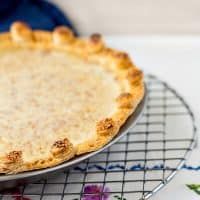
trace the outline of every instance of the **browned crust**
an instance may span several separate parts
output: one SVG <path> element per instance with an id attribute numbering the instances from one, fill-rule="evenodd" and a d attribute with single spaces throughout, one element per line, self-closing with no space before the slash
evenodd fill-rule
<path id="1" fill-rule="evenodd" d="M 100 148 L 110 141 L 118 132 L 120 128 L 126 120 L 133 112 L 143 97 L 144 93 L 143 73 L 134 65 L 129 57 L 126 53 L 117 51 L 106 47 L 100 35 L 98 34 L 94 34 L 88 39 L 83 39 L 75 37 L 71 30 L 66 27 L 57 27 L 52 33 L 47 31 L 37 30 L 33 31 L 28 25 L 21 22 L 16 22 L 12 24 L 9 33 L 0 34 L 0 50 L 8 46 L 26 47 L 37 48 L 55 49 L 72 53 L 89 61 L 98 63 L 103 67 L 110 70 L 118 77 L 119 83 L 126 82 L 126 87 L 116 100 L 117 110 L 113 115 L 105 118 L 96 123 L 96 133 L 94 137 L 87 141 L 74 147 L 67 138 L 55 142 L 52 146 L 49 156 L 45 159 L 40 159 L 33 162 L 29 163 L 23 161 L 23 151 L 19 150 L 13 151 L 1 158 L 0 159 L 0 173 L 16 173 L 24 171 L 50 167 L 63 162 L 77 155 L 96 150 Z"/>
<path id="2" fill-rule="evenodd" d="M 2 158 L 0 158 L 1 163 L 0 164 L 0 173 L 5 173 L 9 174 L 14 173 L 36 169 L 45 168 L 51 166 L 53 166 L 70 159 L 71 158 L 75 155 L 75 149 L 71 143 L 69 142 L 67 138 L 64 138 L 66 139 L 55 141 L 55 142 L 52 146 L 51 151 L 47 159 L 39 159 L 33 162 L 23 162 L 22 151 L 13 151 L 9 153 Z"/>

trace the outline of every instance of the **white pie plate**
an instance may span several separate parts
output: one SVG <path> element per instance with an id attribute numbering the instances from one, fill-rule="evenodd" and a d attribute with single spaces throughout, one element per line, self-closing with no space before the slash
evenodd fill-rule
<path id="1" fill-rule="evenodd" d="M 47 178 L 47 177 L 60 171 L 63 171 L 70 167 L 71 167 L 77 164 L 86 159 L 90 158 L 90 157 L 95 155 L 104 150 L 110 146 L 115 143 L 120 139 L 126 134 L 128 133 L 129 129 L 134 127 L 140 118 L 145 108 L 146 103 L 147 99 L 147 89 L 143 99 L 136 109 L 134 113 L 130 116 L 126 122 L 121 128 L 119 132 L 116 137 L 113 138 L 110 142 L 100 149 L 94 152 L 87 153 L 76 157 L 70 160 L 56 166 L 49 168 L 30 171 L 17 174 L 7 175 L 0 175 L 0 190 L 14 187 L 20 184 L 30 183 L 33 182 L 37 181 L 43 178 Z"/>

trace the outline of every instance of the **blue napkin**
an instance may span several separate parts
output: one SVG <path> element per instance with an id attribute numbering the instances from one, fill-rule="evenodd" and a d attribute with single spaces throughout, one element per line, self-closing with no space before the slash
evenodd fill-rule
<path id="1" fill-rule="evenodd" d="M 76 35 L 78 33 L 77 32 L 68 18 L 54 5 L 44 0 L 1 0 L 0 3 L 0 31 L 8 31 L 11 23 L 15 21 L 23 21 L 27 23 L 34 29 L 40 29 L 51 30 L 55 27 L 60 25 L 64 25 L 67 26 L 73 30 Z"/>

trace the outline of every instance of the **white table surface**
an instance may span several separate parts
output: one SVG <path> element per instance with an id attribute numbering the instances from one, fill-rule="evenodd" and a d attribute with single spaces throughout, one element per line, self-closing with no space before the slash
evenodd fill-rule
<path id="1" fill-rule="evenodd" d="M 136 64 L 143 69 L 145 73 L 150 73 L 156 75 L 166 81 L 180 93 L 184 97 L 191 107 L 195 115 L 197 127 L 199 126 L 200 112 L 200 51 L 200 36 L 171 36 L 167 37 L 163 36 L 143 36 L 139 37 L 135 36 L 110 36 L 105 38 L 109 45 L 116 48 L 127 51 L 131 56 Z M 195 171 L 183 170 L 177 174 L 172 181 L 152 198 L 154 200 L 170 200 L 174 199 L 189 200 L 195 200 L 200 199 L 200 196 L 186 187 L 186 184 L 200 184 L 200 171 Z M 192 166 L 200 166 L 200 149 L 198 146 L 193 152 L 188 162 Z"/>

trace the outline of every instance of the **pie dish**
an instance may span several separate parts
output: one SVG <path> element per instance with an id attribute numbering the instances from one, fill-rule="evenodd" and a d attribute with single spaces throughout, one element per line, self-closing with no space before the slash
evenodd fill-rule
<path id="1" fill-rule="evenodd" d="M 100 35 L 96 34 L 91 35 L 88 39 L 75 37 L 71 31 L 65 27 L 57 27 L 53 32 L 49 32 L 41 30 L 32 30 L 27 24 L 20 22 L 14 22 L 10 28 L 10 32 L 0 34 L 0 151 L 0 174 L 12 174 L 32 170 L 54 166 L 70 159 L 77 155 L 97 150 L 109 142 L 118 132 L 120 128 L 134 111 L 144 95 L 144 89 L 143 74 L 132 62 L 126 53 L 106 47 Z"/>

